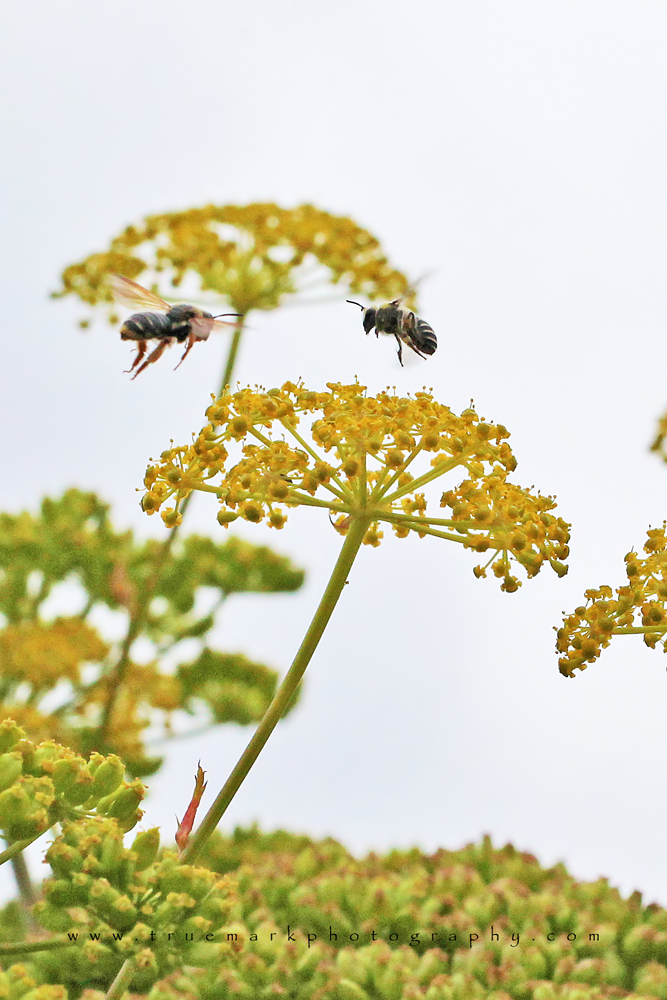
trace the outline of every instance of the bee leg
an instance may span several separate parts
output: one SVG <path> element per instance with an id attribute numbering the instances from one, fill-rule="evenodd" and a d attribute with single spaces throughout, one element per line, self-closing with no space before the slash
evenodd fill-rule
<path id="1" fill-rule="evenodd" d="M 138 368 L 133 377 L 134 380 L 147 366 L 159 359 L 166 347 L 170 345 L 171 341 L 169 337 L 160 342 L 157 348 L 151 352 L 146 361 Z"/>
<path id="2" fill-rule="evenodd" d="M 146 341 L 139 341 L 136 354 L 130 369 L 125 371 L 124 373 L 128 373 L 132 371 L 137 366 L 144 356 L 146 351 Z"/>
<path id="3" fill-rule="evenodd" d="M 398 357 L 401 367 L 403 367 L 402 356 L 402 343 L 398 335 L 394 334 L 398 345 Z"/>
<path id="4" fill-rule="evenodd" d="M 188 338 L 186 348 L 179 362 L 174 370 L 175 370 L 184 362 L 185 358 L 191 349 L 195 341 L 194 333 L 192 331 Z"/>

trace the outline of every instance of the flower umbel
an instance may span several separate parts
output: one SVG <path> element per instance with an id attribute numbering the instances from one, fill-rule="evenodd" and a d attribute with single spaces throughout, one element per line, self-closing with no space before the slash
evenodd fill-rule
<path id="1" fill-rule="evenodd" d="M 532 578 L 547 560 L 560 577 L 567 571 L 562 561 L 568 556 L 569 524 L 551 514 L 556 502 L 506 481 L 516 465 L 505 426 L 487 423 L 471 408 L 457 416 L 425 390 L 405 399 L 387 391 L 368 397 L 364 386 L 328 383 L 328 392 L 314 392 L 288 381 L 281 389 L 262 390 L 249 388 L 225 393 L 206 410 L 208 422 L 190 446 L 169 448 L 146 472 L 143 508 L 148 514 L 173 501 L 161 514 L 168 527 L 179 522 L 179 506 L 193 489 L 217 494 L 220 504 L 218 520 L 224 527 L 239 517 L 251 522 L 266 521 L 271 527 L 283 528 L 290 508 L 302 505 L 326 509 L 337 532 L 346 535 L 354 521 L 365 524 L 363 543 L 377 546 L 384 535 L 379 525 L 386 522 L 398 537 L 434 535 L 489 555 L 484 564 L 475 567 L 475 575 L 484 577 L 489 566 L 505 591 L 515 591 L 521 584 L 511 571 L 512 563 L 521 565 Z M 424 488 L 447 473 L 465 474 L 462 482 L 442 495 L 439 506 L 450 509 L 449 517 L 430 517 Z M 315 417 L 308 432 L 299 426 L 307 417 Z"/>
<path id="2" fill-rule="evenodd" d="M 589 662 L 594 662 L 608 645 L 613 635 L 642 634 L 646 645 L 654 649 L 659 643 L 667 653 L 667 523 L 660 528 L 649 529 L 644 547 L 645 559 L 633 551 L 625 555 L 628 584 L 616 589 L 616 598 L 611 587 L 605 585 L 585 592 L 586 604 L 576 608 L 572 614 L 565 617 L 563 627 L 557 630 L 557 650 L 564 655 L 559 660 L 560 673 L 573 678 L 575 669 L 584 670 Z"/>
<path id="3" fill-rule="evenodd" d="M 190 271 L 198 275 L 202 289 L 224 297 L 238 313 L 275 308 L 285 297 L 298 291 L 308 293 L 328 283 L 342 283 L 349 291 L 375 299 L 390 299 L 411 294 L 408 278 L 391 266 L 376 238 L 349 218 L 333 215 L 306 203 L 289 210 L 272 203 L 253 203 L 245 206 L 213 205 L 150 216 L 137 225 L 130 226 L 113 239 L 107 251 L 93 255 L 66 268 L 62 275 L 63 287 L 57 296 L 73 294 L 92 305 L 110 301 L 106 278 L 113 272 L 136 280 L 146 272 L 165 273 L 171 280 L 172 294 Z"/>
<path id="4" fill-rule="evenodd" d="M 561 560 L 568 556 L 569 525 L 551 514 L 555 501 L 506 482 L 516 462 L 507 442 L 507 428 L 485 422 L 470 408 L 458 416 L 424 390 L 407 399 L 387 391 L 368 397 L 365 386 L 328 383 L 328 392 L 314 392 L 289 381 L 279 389 L 246 388 L 233 393 L 227 390 L 206 409 L 208 422 L 190 446 L 171 447 L 146 471 L 143 509 L 152 514 L 171 500 L 161 515 L 168 526 L 179 525 L 180 508 L 194 489 L 215 494 L 221 504 L 217 519 L 223 527 L 238 518 L 282 528 L 291 507 L 308 506 L 323 509 L 344 541 L 323 596 L 290 668 L 250 742 L 181 856 L 190 864 L 217 825 L 294 696 L 342 592 L 361 544 L 378 545 L 383 536 L 380 526 L 386 522 L 398 537 L 433 535 L 491 555 L 475 572 L 482 577 L 490 565 L 505 591 L 516 591 L 520 584 L 511 571 L 513 562 L 522 566 L 532 578 L 547 560 L 560 577 L 567 571 Z M 450 517 L 430 517 L 425 489 L 447 473 L 457 474 L 458 485 L 441 495 L 440 506 L 450 509 Z"/>

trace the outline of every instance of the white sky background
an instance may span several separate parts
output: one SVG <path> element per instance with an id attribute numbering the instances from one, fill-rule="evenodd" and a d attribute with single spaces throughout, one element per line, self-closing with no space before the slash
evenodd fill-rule
<path id="1" fill-rule="evenodd" d="M 17 511 L 71 485 L 95 490 L 113 504 L 116 525 L 161 535 L 162 523 L 140 513 L 137 494 L 148 457 L 199 429 L 209 394 L 219 380 L 226 345 L 220 340 L 198 346 L 176 373 L 174 352 L 133 382 L 123 373 L 133 352 L 107 325 L 81 334 L 79 304 L 47 299 L 63 266 L 105 246 L 122 227 L 150 213 L 205 204 L 273 200 L 287 207 L 306 201 L 353 218 L 378 236 L 394 264 L 416 278 L 425 273 L 420 310 L 440 338 L 435 358 L 399 369 L 393 341 L 364 337 L 358 310 L 341 303 L 253 315 L 236 372 L 239 380 L 271 386 L 301 376 L 312 389 L 357 376 L 372 392 L 392 384 L 404 393 L 433 385 L 437 399 L 460 412 L 473 396 L 480 414 L 508 425 L 519 464 L 513 480 L 557 496 L 561 515 L 574 523 L 570 574 L 560 582 L 548 568 L 512 596 L 472 576 L 475 556 L 437 539 L 395 540 L 389 531 L 380 549 L 363 548 L 330 627 L 309 669 L 302 706 L 279 728 L 223 821 L 335 836 L 356 852 L 410 845 L 454 848 L 489 831 L 498 845 L 508 840 L 548 864 L 562 858 L 578 877 L 609 876 L 613 883 L 667 904 L 667 870 L 664 859 L 667 659 L 634 637 L 617 638 L 601 660 L 571 682 L 558 674 L 553 629 L 589 587 L 624 582 L 623 555 L 667 516 L 667 470 L 647 449 L 667 399 L 667 142 L 665 137 L 667 8 L 660 2 L 570 2 L 338 0 L 335 4 L 151 0 L 6 2 L 2 5 L 3 279 L 0 385 L 3 509 Z M 308 569 L 307 586 L 296 597 L 237 597 L 228 605 L 218 643 L 286 670 L 309 621 L 341 543 L 323 515 L 298 509 L 281 533 L 245 526 L 245 537 L 272 545 Z M 210 803 L 251 733 L 229 727 L 170 748 L 168 765 L 152 780 L 146 820 L 170 835 L 188 800 L 198 759 L 208 772 Z M 220 535 L 212 504 L 199 497 L 188 516 L 190 529 Z"/>

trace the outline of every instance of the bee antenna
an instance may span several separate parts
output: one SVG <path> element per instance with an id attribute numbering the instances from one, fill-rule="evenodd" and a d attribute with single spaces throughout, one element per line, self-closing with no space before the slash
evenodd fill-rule
<path id="1" fill-rule="evenodd" d="M 364 311 L 366 307 L 352 300 L 346 300 L 347 303 L 356 305 Z"/>
<path id="2" fill-rule="evenodd" d="M 240 316 L 243 314 L 235 313 L 229 313 L 225 314 L 218 314 L 212 318 L 220 318 L 228 316 Z"/>

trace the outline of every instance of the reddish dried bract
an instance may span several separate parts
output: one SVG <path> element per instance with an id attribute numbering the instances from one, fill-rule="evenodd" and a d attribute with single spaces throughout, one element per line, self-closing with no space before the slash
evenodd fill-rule
<path id="1" fill-rule="evenodd" d="M 183 851 L 186 845 L 193 827 L 195 818 L 199 805 L 207 784 L 204 780 L 205 772 L 198 763 L 198 770 L 196 775 L 195 788 L 193 795 L 182 821 L 180 821 L 178 829 L 175 838 L 179 851 Z"/>

